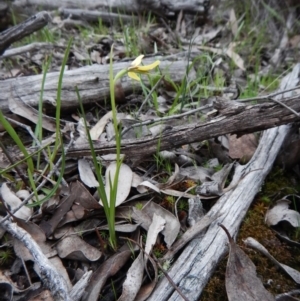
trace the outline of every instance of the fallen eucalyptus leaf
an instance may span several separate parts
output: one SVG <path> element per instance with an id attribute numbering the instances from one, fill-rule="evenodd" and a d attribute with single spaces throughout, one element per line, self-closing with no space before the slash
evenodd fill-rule
<path id="1" fill-rule="evenodd" d="M 289 222 L 292 226 L 296 228 L 300 226 L 300 215 L 297 211 L 289 209 L 289 204 L 292 203 L 288 200 L 286 199 L 282 199 L 277 201 L 275 205 L 267 211 L 265 218 L 265 223 L 269 226 L 273 226 L 277 225 L 280 221 L 285 221 Z"/>
<path id="2" fill-rule="evenodd" d="M 60 241 L 58 243 L 56 246 L 57 251 L 60 258 L 65 258 L 74 260 L 85 261 L 95 261 L 99 259 L 102 255 L 102 254 L 99 250 L 92 246 L 88 244 L 78 236 L 76 235 L 72 235 L 64 238 Z"/>
<path id="3" fill-rule="evenodd" d="M 113 116 L 112 111 L 110 111 L 104 115 L 96 124 L 90 131 L 90 136 L 92 140 L 97 140 L 104 131 L 105 127 L 109 121 L 111 121 Z"/>
<path id="4" fill-rule="evenodd" d="M 78 169 L 80 178 L 83 183 L 87 186 L 91 188 L 92 187 L 98 187 L 99 185 L 98 181 L 97 181 L 90 165 L 88 161 L 84 159 L 79 159 L 78 162 Z"/>
<path id="5" fill-rule="evenodd" d="M 154 184 L 150 183 L 152 182 L 146 181 L 144 181 L 137 186 L 137 191 L 140 193 L 144 193 L 145 191 L 145 187 L 149 188 L 153 190 L 158 193 L 160 193 L 160 189 Z"/>
<path id="6" fill-rule="evenodd" d="M 211 170 L 200 166 L 191 166 L 183 168 L 183 167 L 180 168 L 179 175 L 184 176 L 195 181 L 199 181 L 203 183 L 204 182 L 211 181 L 211 177 L 212 173 Z"/>
<path id="7" fill-rule="evenodd" d="M 160 216 L 155 213 L 154 213 L 152 218 L 152 222 L 149 228 L 147 235 L 147 237 L 145 249 L 145 253 L 149 256 L 151 252 L 153 247 L 156 242 L 158 234 L 164 229 L 166 222 L 166 220 Z"/>
<path id="8" fill-rule="evenodd" d="M 135 209 L 137 208 L 133 208 L 132 217 L 134 221 L 141 225 L 145 230 L 149 229 L 154 214 L 161 216 L 166 222 L 165 227 L 162 232 L 163 236 L 168 248 L 170 248 L 173 243 L 177 237 L 180 229 L 180 224 L 176 217 L 171 213 L 157 204 L 151 201 L 149 202 L 142 201 L 144 202 L 138 202 L 144 207 L 140 210 Z"/>
<path id="9" fill-rule="evenodd" d="M 234 241 L 230 235 L 228 231 L 223 225 L 219 224 L 223 229 L 228 237 L 230 249 L 227 263 L 225 284 L 228 298 L 229 301 L 256 301 L 260 300 L 269 301 L 275 301 L 275 299 L 264 287 L 261 281 L 257 276 L 256 271 L 256 267 L 246 254 L 242 250 Z"/>
<path id="10" fill-rule="evenodd" d="M 143 278 L 144 264 L 143 254 L 142 251 L 141 251 L 137 258 L 134 261 L 129 269 L 127 273 L 126 279 L 123 284 L 123 287 L 122 294 L 118 300 L 119 301 L 134 301 L 136 296 L 140 289 L 142 282 Z"/>
<path id="11" fill-rule="evenodd" d="M 130 192 L 133 175 L 133 173 L 131 169 L 128 165 L 122 163 L 120 167 L 118 180 L 117 185 L 117 190 L 116 201 L 115 206 L 117 207 L 118 206 L 125 201 Z M 115 163 L 111 163 L 106 170 L 105 176 L 106 182 L 105 189 L 108 201 L 109 200 L 110 200 L 111 189 L 110 184 L 110 179 L 112 184 L 113 183 L 116 172 L 117 164 Z M 99 203 L 103 206 L 102 202 L 100 199 Z"/>
<path id="12" fill-rule="evenodd" d="M 253 238 L 252 237 L 248 237 L 244 242 L 247 247 L 250 247 L 258 251 L 264 255 L 271 260 L 274 264 L 280 268 L 286 273 L 298 284 L 300 284 L 300 272 L 286 265 L 279 262 L 270 254 L 266 248 Z"/>
<path id="13" fill-rule="evenodd" d="M 7 183 L 3 183 L 1 186 L 0 193 L 2 197 L 3 200 L 10 211 L 11 211 L 18 207 L 23 202 L 15 195 L 17 194 L 13 193 L 7 185 Z M 26 220 L 28 218 L 32 215 L 32 208 L 26 207 L 28 206 L 23 206 L 16 212 L 13 214 L 18 218 Z"/>
<path id="14" fill-rule="evenodd" d="M 8 102 L 8 104 L 10 111 L 17 115 L 21 116 L 27 119 L 36 124 L 39 122 L 39 112 L 35 109 L 21 100 L 19 97 L 9 97 Z M 51 132 L 55 132 L 56 130 L 56 124 L 55 119 L 44 114 L 42 116 L 42 124 L 41 124 L 43 128 Z"/>
<path id="15" fill-rule="evenodd" d="M 130 248 L 128 244 L 124 244 L 115 254 L 110 257 L 102 264 L 99 267 L 93 274 L 90 281 L 89 285 L 86 289 L 86 294 L 82 301 L 93 301 L 98 300 L 100 293 L 108 278 L 114 276 L 124 265 L 128 260 L 132 254 L 132 248 Z M 136 241 L 138 237 L 133 237 L 133 240 Z"/>

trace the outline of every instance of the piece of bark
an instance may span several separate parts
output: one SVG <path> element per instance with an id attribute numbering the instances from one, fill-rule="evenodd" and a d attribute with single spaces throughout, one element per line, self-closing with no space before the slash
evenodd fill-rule
<path id="1" fill-rule="evenodd" d="M 33 16 L 32 16 L 23 22 L 0 33 L 0 55 L 2 55 L 7 48 L 13 43 L 25 37 L 42 28 L 47 25 L 51 18 L 48 12 L 44 11 L 42 11 Z"/>
<path id="2" fill-rule="evenodd" d="M 159 14 L 169 14 L 175 12 L 184 11 L 188 11 L 194 14 L 202 14 L 206 13 L 209 7 L 210 1 L 208 0 L 175 0 L 171 1 L 167 0 L 109 0 L 111 1 L 103 0 L 89 0 L 85 1 L 77 0 L 18 0 L 14 2 L 14 5 L 19 7 L 26 6 L 35 6 L 49 8 L 53 9 L 63 7 L 93 9 L 105 8 L 109 11 L 124 12 L 142 12 L 151 10 L 156 11 L 161 13 Z"/>
<path id="3" fill-rule="evenodd" d="M 62 110 L 72 107 L 78 107 L 79 103 L 75 89 L 77 85 L 82 100 L 84 104 L 98 102 L 104 103 L 109 97 L 109 73 L 110 65 L 98 65 L 94 65 L 84 67 L 73 70 L 66 70 L 64 73 L 61 95 L 61 106 Z M 20 97 L 22 101 L 29 105 L 37 107 L 40 99 L 43 74 L 37 75 L 24 77 L 12 78 L 0 81 L 0 109 L 5 113 L 9 111 L 8 103 L 7 99 L 11 97 Z M 187 67 L 192 63 L 183 60 L 179 61 L 164 60 L 161 58 L 161 63 L 159 67 L 162 73 L 170 76 L 170 79 L 175 82 L 181 82 L 185 77 Z M 59 72 L 53 72 L 47 74 L 46 80 L 43 93 L 43 101 L 46 108 L 50 108 L 55 112 L 55 104 L 57 93 L 57 89 L 59 77 Z M 141 86 L 139 82 L 135 81 L 126 76 L 121 79 L 122 88 L 125 94 L 132 92 L 133 90 L 137 91 L 141 90 Z M 114 74 L 130 66 L 130 62 L 113 63 Z M 188 77 L 191 81 L 196 78 L 196 72 L 192 69 Z M 157 58 L 143 59 L 145 65 L 153 62 Z M 145 77 L 145 84 L 149 83 L 147 77 Z"/>
<path id="4" fill-rule="evenodd" d="M 258 147 L 254 155 L 248 164 L 236 168 L 233 181 L 239 181 L 237 186 L 223 195 L 211 209 L 208 213 L 208 216 L 220 215 L 219 219 L 212 223 L 203 237 L 192 240 L 182 253 L 168 272 L 169 275 L 178 286 L 181 291 L 190 301 L 195 300 L 199 300 L 199 297 L 221 259 L 228 251 L 227 238 L 223 230 L 218 227 L 218 223 L 222 223 L 228 230 L 231 235 L 235 237 L 238 231 L 239 227 L 247 212 L 256 194 L 259 190 L 265 178 L 271 169 L 275 159 L 285 139 L 291 128 L 288 124 L 264 132 L 262 136 Z M 181 298 L 164 277 L 159 283 L 150 297 L 147 301 L 154 301 L 156 300 L 167 301 L 181 300 Z M 291 74 L 287 75 L 281 83 L 280 90 L 295 87 L 299 79 L 300 64 L 296 64 Z"/>

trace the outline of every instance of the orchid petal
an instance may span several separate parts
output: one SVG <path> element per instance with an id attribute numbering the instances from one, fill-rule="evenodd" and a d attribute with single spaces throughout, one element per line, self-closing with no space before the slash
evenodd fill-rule
<path id="1" fill-rule="evenodd" d="M 133 79 L 139 81 L 141 81 L 139 76 L 134 72 L 128 72 L 128 76 Z"/>
<path id="2" fill-rule="evenodd" d="M 149 65 L 141 66 L 137 67 L 137 72 L 139 71 L 143 72 L 147 71 L 146 72 L 151 70 L 157 67 L 160 63 L 160 61 L 157 61 L 153 62 L 153 63 Z"/>
<path id="3" fill-rule="evenodd" d="M 141 63 L 144 56 L 145 55 L 140 55 L 131 63 L 131 67 L 128 68 L 128 70 L 138 67 Z"/>

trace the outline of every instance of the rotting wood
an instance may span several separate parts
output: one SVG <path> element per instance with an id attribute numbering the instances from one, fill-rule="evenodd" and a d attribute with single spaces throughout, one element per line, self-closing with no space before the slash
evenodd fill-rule
<path id="1" fill-rule="evenodd" d="M 248 164 L 236 168 L 233 181 L 240 181 L 236 188 L 224 194 L 211 209 L 208 213 L 208 216 L 220 214 L 219 218 L 211 224 L 206 233 L 202 237 L 192 240 L 185 249 L 168 272 L 169 275 L 179 288 L 191 301 L 198 300 L 205 286 L 209 280 L 219 262 L 226 253 L 228 249 L 227 238 L 223 230 L 218 227 L 218 223 L 222 223 L 227 228 L 231 235 L 235 237 L 242 222 L 255 196 L 272 167 L 276 157 L 291 128 L 288 124 L 264 132 L 262 136 L 258 147 L 253 157 Z M 159 283 L 148 300 L 149 301 L 161 300 L 162 301 L 179 301 L 181 298 L 164 277 Z M 299 81 L 299 76 L 300 64 L 297 64 L 291 73 L 284 78 L 281 83 L 280 90 L 287 89 L 297 85 Z"/>
<path id="2" fill-rule="evenodd" d="M 54 9 L 64 7 L 75 8 L 102 9 L 106 9 L 109 11 L 114 11 L 123 13 L 126 12 L 142 12 L 151 10 L 159 12 L 163 15 L 172 14 L 175 12 L 183 11 L 187 11 L 194 14 L 206 14 L 209 7 L 210 1 L 208 0 L 191 0 L 187 1 L 183 0 L 176 0 L 172 1 L 166 0 L 148 0 L 144 1 L 140 0 L 89 0 L 85 1 L 77 0 L 18 0 L 14 2 L 14 6 L 20 7 L 29 6 L 29 5 L 42 7 Z"/>
<path id="3" fill-rule="evenodd" d="M 48 12 L 44 11 L 42 11 L 29 18 L 23 22 L 0 33 L 0 55 L 3 54 L 6 49 L 13 43 L 25 37 L 42 28 L 47 25 L 51 18 Z"/>
<path id="4" fill-rule="evenodd" d="M 75 88 L 77 86 L 84 104 L 99 102 L 102 103 L 109 98 L 109 65 L 98 65 L 94 65 L 84 67 L 73 70 L 65 70 L 64 75 L 61 96 L 61 106 L 62 110 L 72 107 L 78 107 L 78 100 Z M 5 113 L 9 111 L 8 100 L 11 97 L 21 98 L 23 102 L 29 105 L 37 107 L 39 103 L 43 74 L 24 77 L 12 78 L 0 81 L 0 109 Z M 157 59 L 161 59 L 160 69 L 163 74 L 170 77 L 173 82 L 180 82 L 185 78 L 187 66 L 191 66 L 191 62 L 183 60 L 177 61 L 173 61 L 158 57 L 158 58 L 143 59 L 143 64 L 148 64 Z M 44 108 L 55 110 L 55 106 L 59 76 L 59 72 L 53 72 L 47 74 L 43 95 Z M 139 92 L 141 88 L 140 82 L 131 80 L 128 76 L 121 78 L 122 89 L 125 94 L 130 93 L 134 90 Z M 131 62 L 113 63 L 113 69 L 115 74 L 121 70 L 129 67 Z M 196 72 L 192 70 L 188 74 L 188 79 L 192 80 L 196 78 Z M 145 84 L 149 83 L 147 77 L 145 77 Z"/>

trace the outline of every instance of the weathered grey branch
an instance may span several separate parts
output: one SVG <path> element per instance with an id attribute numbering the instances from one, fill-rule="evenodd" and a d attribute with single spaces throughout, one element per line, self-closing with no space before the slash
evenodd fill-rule
<path id="1" fill-rule="evenodd" d="M 46 287 L 48 287 L 56 301 L 71 301 L 74 300 L 70 298 L 68 291 L 68 287 L 66 282 L 62 275 L 56 269 L 51 263 L 48 259 L 43 253 L 39 246 L 30 235 L 30 234 L 13 222 L 6 220 L 1 225 L 5 230 L 9 232 L 12 236 L 23 243 L 27 248 L 31 254 L 40 271 L 40 275 L 41 279 Z"/>
<path id="2" fill-rule="evenodd" d="M 290 130 L 290 126 L 282 126 L 264 132 L 257 149 L 251 161 L 246 166 L 237 166 L 233 181 L 240 181 L 236 188 L 224 194 L 210 210 L 207 216 L 213 216 L 220 214 L 219 218 L 211 224 L 205 235 L 190 242 L 172 267 L 168 272 L 169 275 L 179 288 L 191 301 L 198 300 L 201 293 L 214 271 L 219 262 L 226 253 L 227 249 L 228 240 L 223 230 L 218 227 L 217 223 L 222 223 L 228 230 L 232 236 L 236 236 L 240 225 L 252 201 L 259 190 L 265 178 L 271 169 L 274 161 L 286 137 Z M 147 301 L 163 300 L 179 301 L 182 298 L 173 289 L 165 278 L 163 278 Z M 282 81 L 280 89 L 282 90 L 296 85 L 299 80 L 299 76 L 300 64 L 298 64 L 291 73 Z"/>
<path id="3" fill-rule="evenodd" d="M 127 159 L 133 159 L 137 160 L 149 155 L 156 153 L 158 145 L 161 151 L 177 147 L 194 142 L 199 142 L 225 134 L 232 133 L 242 134 L 248 132 L 253 132 L 270 128 L 285 124 L 291 123 L 295 121 L 299 121 L 299 118 L 289 110 L 277 104 L 271 103 L 264 103 L 251 106 L 245 106 L 243 110 L 232 115 L 221 115 L 207 122 L 200 122 L 174 127 L 164 132 L 160 135 L 156 137 L 145 137 L 140 139 L 122 140 L 121 152 L 126 155 Z M 95 149 L 98 154 L 107 154 L 115 152 L 115 142 L 110 143 L 103 143 L 99 144 L 95 143 Z M 88 144 L 80 144 L 70 150 L 69 155 L 74 156 L 79 156 L 90 155 L 90 148 Z M 300 112 L 300 97 L 280 101 Z"/>
<path id="4" fill-rule="evenodd" d="M 122 20 L 122 22 L 137 22 L 138 18 L 134 16 L 121 14 L 117 13 L 99 11 L 89 10 L 77 9 L 63 8 L 59 10 L 61 14 L 64 18 L 68 18 L 84 20 L 90 22 L 98 22 L 99 19 L 107 23 L 113 23 L 113 22 Z"/>
<path id="5" fill-rule="evenodd" d="M 47 11 L 42 11 L 33 16 L 29 18 L 25 21 L 0 33 L 0 55 L 13 43 L 20 40 L 21 39 L 44 27 L 44 26 L 48 24 L 48 23 L 51 18 Z"/>
<path id="6" fill-rule="evenodd" d="M 63 48 L 60 46 L 58 46 L 51 43 L 43 42 L 36 42 L 31 44 L 30 44 L 14 48 L 8 49 L 4 52 L 2 56 L 0 56 L 0 60 L 6 58 L 22 54 L 29 52 L 33 52 L 46 49 L 48 50 L 52 50 L 56 48 Z"/>
<path id="7" fill-rule="evenodd" d="M 109 65 L 93 65 L 71 70 L 66 70 L 64 74 L 61 98 L 63 110 L 67 108 L 78 106 L 78 99 L 74 88 L 78 87 L 83 103 L 103 102 L 109 98 Z M 33 106 L 38 106 L 40 96 L 41 92 L 42 80 L 43 75 L 36 75 L 25 77 L 13 78 L 0 81 L 0 109 L 4 112 L 9 112 L 8 99 L 11 97 L 20 97 L 24 103 Z M 182 81 L 185 76 L 187 65 L 192 64 L 185 61 L 179 61 L 163 60 L 160 65 L 161 72 L 166 75 L 176 82 Z M 44 104 L 48 104 L 48 108 L 55 110 L 55 105 L 59 75 L 59 71 L 47 74 L 43 95 Z M 122 78 L 122 89 L 125 94 L 135 91 L 139 91 L 141 87 L 139 83 L 130 79 L 127 76 Z M 113 66 L 115 74 L 121 70 L 130 66 L 130 62 L 124 62 L 122 63 L 115 63 Z M 196 75 L 196 71 L 192 70 L 189 74 L 189 79 L 195 79 Z M 155 58 L 142 60 L 145 64 L 152 63 Z M 147 77 L 145 77 L 145 83 L 147 83 Z"/>
<path id="8" fill-rule="evenodd" d="M 180 10 L 192 12 L 194 14 L 201 14 L 206 13 L 209 6 L 209 0 L 191 0 L 187 1 L 183 0 L 149 0 L 145 1 L 141 0 L 91 0 L 84 1 L 78 0 L 32 0 L 18 0 L 14 2 L 14 5 L 19 6 L 37 5 L 40 6 L 53 9 L 62 7 L 77 8 L 85 8 L 91 9 L 104 8 L 110 11 L 119 11 L 120 13 L 127 12 L 143 12 L 145 9 L 150 10 L 158 11 L 162 14 L 168 14 L 172 12 L 179 12 Z"/>

